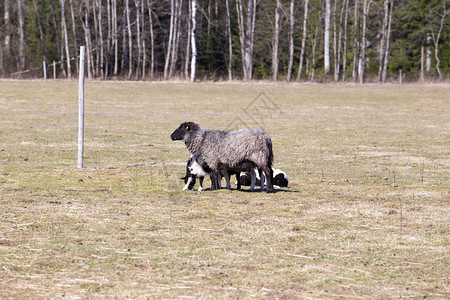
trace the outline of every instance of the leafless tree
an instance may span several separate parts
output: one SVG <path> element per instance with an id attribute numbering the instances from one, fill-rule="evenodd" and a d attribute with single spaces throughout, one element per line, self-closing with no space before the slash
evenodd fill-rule
<path id="1" fill-rule="evenodd" d="M 96 44 L 101 48 L 98 50 L 97 48 L 97 54 L 99 50 L 100 50 L 100 54 L 99 55 L 100 59 L 99 64 L 101 78 L 105 76 L 104 67 L 104 49 L 103 28 L 102 7 L 101 0 L 96 0 L 96 4 L 98 8 L 97 21 L 98 19 L 98 26 L 99 42 Z"/>
<path id="2" fill-rule="evenodd" d="M 273 80 L 277 82 L 278 74 L 278 62 L 279 64 L 278 57 L 279 40 L 280 28 L 280 16 L 281 4 L 281 0 L 276 0 L 275 16 L 274 25 L 274 29 L 272 45 L 272 72 Z"/>
<path id="3" fill-rule="evenodd" d="M 61 24 L 62 32 L 64 39 L 65 52 L 66 56 L 67 70 L 67 77 L 71 79 L 71 69 L 70 56 L 69 43 L 67 29 L 65 14 L 65 0 L 60 0 L 61 10 Z"/>
<path id="4" fill-rule="evenodd" d="M 346 77 L 346 73 L 347 55 L 347 34 L 348 14 L 348 10 L 349 0 L 346 0 L 345 3 L 345 8 L 344 27 L 344 41 L 342 59 L 342 81 L 345 81 Z"/>
<path id="5" fill-rule="evenodd" d="M 291 0 L 290 5 L 289 22 L 290 26 L 289 35 L 289 58 L 287 74 L 287 81 L 290 81 L 292 77 L 293 60 L 294 56 L 294 30 L 295 20 L 294 15 L 295 1 Z"/>
<path id="6" fill-rule="evenodd" d="M 388 13 L 389 15 L 387 23 L 387 28 L 385 42 L 384 57 L 383 61 L 382 78 L 381 78 L 383 83 L 387 82 L 386 81 L 387 75 L 387 69 L 389 57 L 390 46 L 391 26 L 392 22 L 393 6 L 394 5 L 393 0 L 391 0 L 389 6 L 389 11 Z"/>
<path id="7" fill-rule="evenodd" d="M 303 28 L 302 43 L 301 48 L 300 59 L 298 72 L 297 76 L 297 80 L 300 80 L 302 71 L 304 57 L 306 41 L 307 31 L 308 8 L 308 4 L 309 0 L 304 0 L 304 9 Z M 317 36 L 317 34 L 314 35 Z"/>
<path id="8" fill-rule="evenodd" d="M 117 0 L 112 0 L 111 7 L 112 5 L 111 19 L 112 17 L 112 37 L 114 48 L 114 68 L 113 73 L 115 77 L 118 73 L 118 30 L 117 9 Z"/>
<path id="9" fill-rule="evenodd" d="M 141 78 L 141 65 L 142 45 L 142 41 L 140 23 L 140 13 L 141 9 L 140 4 L 141 6 L 141 0 L 134 0 L 136 12 L 136 30 L 137 36 L 136 36 L 138 52 L 137 57 L 137 61 L 136 76 L 139 81 Z"/>
<path id="10" fill-rule="evenodd" d="M 153 20 L 153 8 L 152 10 L 153 1 L 147 0 L 148 13 L 149 17 L 149 21 L 150 41 L 150 78 L 153 79 L 154 77 L 154 71 L 155 57 L 154 52 L 155 54 L 154 47 L 154 39 Z"/>
<path id="11" fill-rule="evenodd" d="M 319 14 L 318 20 L 316 26 L 314 37 L 313 45 L 312 50 L 312 62 L 311 79 L 309 80 L 314 81 L 315 77 L 315 66 L 316 50 L 318 34 L 319 30 L 319 26 L 321 22 L 321 15 Z"/>
<path id="12" fill-rule="evenodd" d="M 236 5 L 238 17 L 238 21 L 240 40 L 241 46 L 242 62 L 244 74 L 244 80 L 252 80 L 253 58 L 254 35 L 256 12 L 256 0 L 248 0 L 247 11 L 246 29 L 244 29 L 244 16 L 243 9 L 242 0 L 237 0 Z"/>
<path id="13" fill-rule="evenodd" d="M 128 37 L 128 64 L 129 62 L 128 71 L 128 79 L 132 79 L 131 78 L 133 71 L 133 46 L 132 39 L 131 24 L 130 17 L 129 0 L 125 0 L 124 6 L 125 4 L 126 17 Z"/>
<path id="14" fill-rule="evenodd" d="M 172 42 L 174 31 L 174 25 L 175 5 L 175 1 L 178 1 L 176 0 L 171 0 L 170 10 L 170 18 L 169 37 L 167 46 L 166 55 L 164 69 L 164 80 L 168 79 L 169 64 L 170 62 L 172 47 Z"/>
<path id="15" fill-rule="evenodd" d="M 332 0 L 325 0 L 325 19 L 324 40 L 324 70 L 325 74 L 328 74 L 330 70 L 330 55 L 329 51 L 330 45 L 330 26 L 331 10 L 331 6 L 330 1 Z"/>
<path id="16" fill-rule="evenodd" d="M 437 33 L 435 33 L 432 25 L 430 24 L 433 41 L 435 50 L 434 53 L 435 53 L 436 65 L 436 70 L 441 81 L 443 80 L 443 77 L 439 68 L 440 60 L 438 53 L 438 49 L 440 36 L 444 25 L 445 18 L 447 17 L 448 13 L 446 9 L 446 0 L 443 0 L 443 11 L 440 19 L 440 23 L 439 28 Z"/>
<path id="17" fill-rule="evenodd" d="M 196 76 L 196 60 L 197 56 L 196 39 L 195 31 L 196 29 L 196 12 L 197 8 L 196 4 L 196 0 L 191 0 L 191 23 L 192 21 L 191 28 L 191 44 L 192 49 L 191 64 L 191 71 L 190 80 L 191 82 L 195 82 Z"/>
<path id="18" fill-rule="evenodd" d="M 59 56 L 62 62 L 64 60 L 64 54 L 61 48 L 60 35 L 59 36 L 58 24 L 56 20 L 56 17 L 54 7 L 52 1 L 49 1 L 51 12 L 52 19 L 53 23 L 53 26 L 55 34 L 56 45 Z M 64 77 L 65 75 L 64 64 L 62 63 L 60 64 Z"/>
<path id="19" fill-rule="evenodd" d="M 19 0 L 17 1 L 18 7 L 18 23 L 19 44 L 18 59 L 19 57 L 18 63 L 18 67 L 19 71 L 23 71 L 25 68 L 25 20 L 24 11 L 25 5 L 24 0 Z"/>
<path id="20" fill-rule="evenodd" d="M 352 75 L 353 81 L 356 81 L 358 76 L 358 72 L 357 65 L 359 54 L 359 20 L 360 16 L 359 11 L 359 0 L 355 0 L 354 9 L 354 27 L 353 38 L 354 42 L 353 49 L 353 70 Z"/>
<path id="21" fill-rule="evenodd" d="M 5 0 L 4 3 L 4 21 L 5 25 L 4 32 L 5 32 L 4 45 L 5 48 L 8 53 L 11 51 L 10 40 L 11 31 L 10 26 L 10 4 L 9 0 Z"/>
<path id="22" fill-rule="evenodd" d="M 227 0 L 226 0 L 226 34 L 228 41 L 228 62 L 227 66 L 228 72 L 228 76 L 229 80 L 232 80 L 232 56 L 233 54 L 232 49 L 232 45 L 231 26 L 231 21 L 229 5 L 229 1 Z"/>
<path id="23" fill-rule="evenodd" d="M 72 28 L 73 34 L 73 41 L 75 49 L 75 53 L 78 53 L 77 37 L 77 33 L 75 19 L 74 9 L 73 4 L 73 0 L 70 0 L 69 2 L 71 13 Z M 78 59 L 75 59 L 76 71 L 78 74 Z"/>
<path id="24" fill-rule="evenodd" d="M 360 83 L 364 83 L 365 67 L 365 63 L 366 57 L 365 57 L 367 42 L 366 42 L 367 20 L 370 8 L 370 6 L 372 2 L 371 0 L 364 0 L 363 3 L 363 20 L 362 27 L 361 48 L 361 52 L 359 57 L 358 70 L 358 75 L 359 81 Z"/>
<path id="25" fill-rule="evenodd" d="M 93 71 L 93 65 L 92 50 L 91 33 L 89 21 L 90 11 L 90 1 L 88 0 L 84 0 L 84 19 L 81 23 L 83 27 L 85 35 L 86 53 L 88 79 L 91 79 L 93 74 L 92 69 Z"/>
<path id="26" fill-rule="evenodd" d="M 48 60 L 46 58 L 45 43 L 45 39 L 44 32 L 41 19 L 39 7 L 37 1 L 38 0 L 33 0 L 33 4 L 35 9 L 36 16 L 39 29 L 41 45 L 41 47 L 44 63 Z"/>

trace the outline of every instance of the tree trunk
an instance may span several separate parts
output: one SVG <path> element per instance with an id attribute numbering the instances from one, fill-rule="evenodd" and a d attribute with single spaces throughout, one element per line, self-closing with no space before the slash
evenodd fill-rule
<path id="1" fill-rule="evenodd" d="M 99 64 L 100 72 L 101 77 L 104 78 L 105 77 L 104 58 L 104 48 L 102 19 L 102 5 L 101 0 L 97 0 L 97 5 L 99 9 L 98 14 L 98 26 L 99 36 L 100 56 L 100 60 Z"/>
<path id="2" fill-rule="evenodd" d="M 429 32 L 427 35 L 427 41 L 426 58 L 426 72 L 429 73 L 431 69 L 431 57 L 432 53 L 431 48 L 431 36 Z"/>
<path id="3" fill-rule="evenodd" d="M 145 80 L 146 76 L 146 71 L 145 73 L 147 60 L 146 45 L 146 41 L 145 36 L 146 38 L 145 21 L 145 4 L 144 0 L 138 0 L 141 1 L 141 13 L 140 11 L 141 18 L 141 25 L 142 31 L 141 29 L 142 49 L 142 68 L 141 72 L 142 76 L 142 80 Z"/>
<path id="4" fill-rule="evenodd" d="M 337 45 L 337 40 L 336 21 L 336 16 L 337 4 L 337 0 L 334 0 L 333 15 L 333 49 L 334 69 L 334 80 L 337 82 L 339 78 L 339 66 L 337 60 L 338 60 Z"/>
<path id="5" fill-rule="evenodd" d="M 95 48 L 93 49 L 93 53 L 95 50 L 95 58 L 94 77 L 97 77 L 99 73 L 99 32 L 98 28 L 99 26 L 97 16 L 97 3 L 96 1 L 92 1 L 93 9 L 93 21 L 94 25 L 95 41 Z"/>
<path id="6" fill-rule="evenodd" d="M 420 66 L 420 82 L 423 83 L 424 81 L 424 47 L 425 46 L 421 45 L 421 58 L 420 63 L 421 61 Z"/>
<path id="7" fill-rule="evenodd" d="M 325 19 L 324 40 L 324 70 L 325 74 L 328 74 L 330 70 L 330 55 L 329 51 L 330 45 L 330 24 L 331 12 L 330 1 L 332 0 L 325 0 L 326 9 L 325 14 Z"/>
<path id="8" fill-rule="evenodd" d="M 289 59 L 287 75 L 287 81 L 291 81 L 292 75 L 293 62 L 294 52 L 294 26 L 295 22 L 294 13 L 294 5 L 295 1 L 291 0 L 290 5 L 290 10 L 289 19 L 290 23 L 289 40 Z"/>
<path id="9" fill-rule="evenodd" d="M 137 42 L 138 51 L 137 62 L 137 67 L 136 72 L 137 80 L 140 80 L 142 76 L 141 75 L 141 65 L 142 45 L 141 37 L 140 20 L 140 1 L 142 0 L 134 0 L 135 4 L 136 12 L 136 28 L 137 38 L 136 36 Z"/>
<path id="10" fill-rule="evenodd" d="M 434 54 L 435 52 L 436 66 L 436 70 L 438 74 L 439 78 L 440 81 L 444 80 L 439 67 L 440 61 L 438 53 L 438 49 L 440 36 L 443 28 L 445 19 L 447 15 L 446 6 L 446 0 L 443 0 L 443 12 L 441 17 L 440 26 L 436 36 L 435 35 L 434 31 L 432 26 L 430 25 L 435 49 Z"/>
<path id="11" fill-rule="evenodd" d="M 4 41 L 4 47 L 6 55 L 8 58 L 11 54 L 11 34 L 10 15 L 10 4 L 9 0 L 5 0 L 4 5 L 4 20 L 5 24 L 4 33 L 5 34 Z"/>
<path id="12" fill-rule="evenodd" d="M 75 53 L 78 53 L 77 36 L 76 31 L 77 33 L 76 27 L 74 10 L 73 5 L 73 0 L 70 0 L 69 4 L 70 4 L 71 13 L 71 17 L 73 34 L 73 40 L 75 49 Z M 78 63 L 78 59 L 75 59 L 76 72 L 78 73 L 79 68 Z"/>
<path id="13" fill-rule="evenodd" d="M 346 79 L 346 74 L 347 54 L 347 34 L 348 14 L 348 10 L 349 0 L 346 0 L 345 4 L 345 8 L 344 27 L 344 40 L 343 51 L 342 58 L 343 56 L 342 67 L 342 81 L 345 81 Z"/>
<path id="14" fill-rule="evenodd" d="M 191 46 L 192 50 L 191 63 L 191 73 L 190 80 L 191 82 L 195 82 L 196 78 L 196 59 L 197 55 L 196 40 L 195 32 L 196 28 L 196 0 L 191 0 L 191 23 L 192 21 L 191 30 Z"/>
<path id="15" fill-rule="evenodd" d="M 112 46 L 111 48 L 112 42 L 112 17 L 111 0 L 106 1 L 107 5 L 107 9 L 106 7 L 107 15 L 107 40 L 106 38 L 107 46 L 106 44 L 107 53 L 105 59 L 106 59 L 105 68 L 105 77 L 108 77 L 111 73 L 110 66 L 112 54 Z"/>
<path id="16" fill-rule="evenodd" d="M 127 45 L 127 26 L 123 24 L 126 24 L 126 10 L 124 9 L 122 13 L 122 27 L 121 25 L 122 31 L 122 36 L 121 34 L 122 42 L 122 54 L 121 65 L 120 69 L 122 74 L 126 74 L 125 73 L 126 64 L 128 63 L 127 59 L 129 59 L 129 53 Z"/>
<path id="17" fill-rule="evenodd" d="M 192 21 L 191 23 L 192 17 L 192 7 L 189 1 L 188 3 L 188 10 L 187 29 L 186 49 L 185 56 L 184 75 L 185 79 L 189 78 L 189 71 L 190 55 L 191 47 L 190 49 L 191 41 L 191 29 Z"/>
<path id="18" fill-rule="evenodd" d="M 64 58 L 64 55 L 62 50 L 61 47 L 60 37 L 54 9 L 52 2 L 53 1 L 49 1 L 54 30 L 55 34 L 56 47 L 57 47 L 58 54 L 61 60 L 61 62 L 63 62 Z M 64 63 L 61 63 L 61 67 L 64 77 L 65 77 Z"/>
<path id="19" fill-rule="evenodd" d="M 175 0 L 175 10 L 174 29 L 172 47 L 172 52 L 169 71 L 169 78 L 172 78 L 173 74 L 174 74 L 177 62 L 178 56 L 178 50 L 180 37 L 181 15 L 182 5 L 182 1 L 180 0 Z"/>
<path id="20" fill-rule="evenodd" d="M 46 58 L 45 43 L 45 38 L 42 23 L 38 5 L 37 0 L 33 0 L 33 4 L 35 9 L 37 19 L 39 30 L 41 44 L 41 48 L 44 62 L 48 61 L 47 60 Z"/>
<path id="21" fill-rule="evenodd" d="M 275 17 L 273 40 L 272 55 L 272 70 L 273 80 L 277 82 L 278 76 L 278 58 L 279 36 L 280 31 L 279 27 L 280 17 L 281 4 L 281 0 L 276 0 Z"/>
<path id="22" fill-rule="evenodd" d="M 226 33 L 228 40 L 228 66 L 227 64 L 228 70 L 228 80 L 232 80 L 233 78 L 232 68 L 233 64 L 233 43 L 231 37 L 231 22 L 230 11 L 230 7 L 228 3 L 228 0 L 226 0 L 225 3 L 227 11 Z"/>
<path id="23" fill-rule="evenodd" d="M 174 29 L 174 19 L 175 9 L 175 5 L 174 1 L 178 1 L 176 0 L 171 0 L 171 10 L 170 19 L 169 36 L 167 48 L 166 55 L 164 70 L 164 79 L 167 80 L 168 78 L 169 65 L 171 56 L 172 44 L 173 35 Z"/>
<path id="24" fill-rule="evenodd" d="M 386 44 L 384 54 L 385 56 L 383 62 L 382 78 L 382 82 L 385 83 L 386 82 L 387 74 L 387 69 L 389 57 L 390 43 L 391 28 L 393 9 L 393 1 L 390 1 L 389 17 L 388 20 L 387 27 L 386 40 Z"/>
<path id="25" fill-rule="evenodd" d="M 312 66 L 311 77 L 311 81 L 312 83 L 315 79 L 315 62 L 316 50 L 318 33 L 319 31 L 318 32 L 320 21 L 320 17 L 319 15 L 319 20 L 315 30 L 313 45 L 312 52 Z"/>
<path id="26" fill-rule="evenodd" d="M 118 34 L 117 13 L 117 0 L 112 0 L 112 27 L 114 51 L 114 69 L 113 73 L 116 77 L 118 73 Z"/>
<path id="27" fill-rule="evenodd" d="M 19 27 L 18 25 L 19 43 L 19 49 L 18 54 L 19 62 L 18 60 L 19 71 L 23 71 L 25 68 L 25 30 L 24 7 L 25 9 L 24 4 L 25 6 L 24 0 L 19 0 L 17 1 L 18 7 L 18 19 Z"/>
<path id="28" fill-rule="evenodd" d="M 153 15 L 152 8 L 153 2 L 150 2 L 150 0 L 147 0 L 148 11 L 149 19 L 150 40 L 150 46 L 151 50 L 150 55 L 150 78 L 153 79 L 154 77 L 154 65 L 155 61 L 154 48 L 154 37 L 153 24 L 153 20 L 152 13 Z"/>
<path id="29" fill-rule="evenodd" d="M 366 42 L 366 35 L 367 21 L 367 17 L 370 5 L 370 3 L 368 3 L 368 0 L 364 0 L 363 3 L 363 19 L 362 30 L 361 49 L 361 53 L 359 58 L 358 71 L 358 76 L 360 84 L 364 83 L 365 62 Z"/>
<path id="30" fill-rule="evenodd" d="M 359 54 L 359 42 L 358 44 L 359 36 L 359 17 L 360 19 L 359 12 L 359 0 L 355 0 L 354 13 L 354 45 L 353 49 L 354 53 L 353 58 L 353 70 L 352 74 L 353 80 L 354 81 L 356 82 L 358 76 L 358 72 L 357 65 Z"/>
<path id="31" fill-rule="evenodd" d="M 337 63 L 337 68 L 335 68 L 335 81 L 339 81 L 339 80 L 341 65 L 342 49 L 342 40 L 343 20 L 344 12 L 346 9 L 346 5 L 347 7 L 348 0 L 344 0 L 341 8 L 339 20 L 339 26 L 338 43 L 337 58 L 336 65 Z M 345 22 L 347 21 L 346 19 Z"/>
<path id="32" fill-rule="evenodd" d="M 379 46 L 379 60 L 378 81 L 382 83 L 382 76 L 384 64 L 384 60 L 386 47 L 386 42 L 387 28 L 389 9 L 389 0 L 384 0 L 384 15 L 381 32 L 381 36 Z"/>
<path id="33" fill-rule="evenodd" d="M 242 2 L 241 0 L 236 0 L 236 4 L 237 16 L 239 32 L 240 46 L 241 57 L 244 76 L 244 80 L 247 80 L 248 78 L 247 70 L 245 60 L 246 62 L 246 53 L 245 42 L 246 38 L 245 37 L 244 24 L 244 20 Z"/>
<path id="34" fill-rule="evenodd" d="M 127 77 L 129 81 L 130 80 L 132 76 L 133 70 L 133 57 L 132 53 L 133 49 L 132 38 L 131 26 L 130 17 L 129 0 L 125 0 L 126 12 L 127 31 L 128 35 L 128 60 L 129 58 L 128 75 Z"/>
<path id="35" fill-rule="evenodd" d="M 226 0 L 226 35 L 228 39 L 228 62 L 227 66 L 228 72 L 228 79 L 232 81 L 232 58 L 233 54 L 232 49 L 232 45 L 231 26 L 230 15 L 229 6 L 229 2 L 230 1 Z"/>
<path id="36" fill-rule="evenodd" d="M 89 21 L 90 9 L 89 0 L 85 0 L 85 19 L 82 23 L 83 28 L 85 33 L 86 53 L 87 63 L 87 67 L 88 79 L 92 79 L 92 50 L 91 39 L 90 34 L 91 36 Z"/>
<path id="37" fill-rule="evenodd" d="M 245 67 L 247 71 L 247 79 L 250 80 L 252 79 L 253 56 L 254 36 L 255 21 L 256 9 L 256 0 L 248 0 L 247 15 L 247 30 L 246 34 L 245 53 Z"/>
<path id="38" fill-rule="evenodd" d="M 303 32 L 301 49 L 299 67 L 297 76 L 297 80 L 300 80 L 301 78 L 302 69 L 304 57 L 306 40 L 307 32 L 307 28 L 308 8 L 308 4 L 309 0 L 304 0 L 304 11 L 303 28 Z"/>
<path id="39" fill-rule="evenodd" d="M 71 69 L 70 54 L 68 37 L 66 21 L 65 14 L 65 0 L 60 0 L 61 8 L 61 27 L 63 32 L 65 49 L 66 54 L 67 72 L 67 78 L 71 78 Z"/>

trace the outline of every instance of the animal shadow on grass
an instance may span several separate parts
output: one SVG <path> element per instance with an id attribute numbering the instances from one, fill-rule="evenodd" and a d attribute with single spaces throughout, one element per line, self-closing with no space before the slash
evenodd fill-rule
<path id="1" fill-rule="evenodd" d="M 271 193 L 273 194 L 281 192 L 282 193 L 300 193 L 300 191 L 291 189 L 292 188 L 274 188 L 273 192 Z M 242 187 L 239 191 L 237 188 L 231 188 L 231 192 L 232 191 L 247 193 L 266 193 L 266 191 L 261 191 L 260 189 L 256 189 L 253 191 L 252 191 L 249 189 L 242 189 Z M 205 192 L 211 191 L 211 188 L 207 188 L 202 191 Z M 223 188 L 218 191 L 227 189 Z"/>

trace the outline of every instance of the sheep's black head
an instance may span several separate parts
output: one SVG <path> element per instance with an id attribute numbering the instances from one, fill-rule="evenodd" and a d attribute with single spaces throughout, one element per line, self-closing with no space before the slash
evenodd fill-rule
<path id="1" fill-rule="evenodd" d="M 192 122 L 185 122 L 181 124 L 180 127 L 175 130 L 171 135 L 171 139 L 175 141 L 176 140 L 184 140 L 186 135 L 197 130 L 199 128 L 198 125 Z"/>

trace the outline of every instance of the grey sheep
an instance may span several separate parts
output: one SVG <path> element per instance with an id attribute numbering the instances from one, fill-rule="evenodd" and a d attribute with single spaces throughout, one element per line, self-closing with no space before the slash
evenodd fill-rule
<path id="1" fill-rule="evenodd" d="M 266 174 L 267 187 L 267 193 L 273 192 L 273 172 L 272 168 L 273 158 L 272 143 L 269 135 L 258 129 L 246 129 L 229 132 L 215 130 L 209 131 L 204 131 L 196 124 L 192 122 L 183 122 L 171 135 L 171 140 L 183 140 L 189 151 L 197 157 L 197 162 L 204 168 L 210 168 L 212 172 L 213 182 L 212 189 L 218 189 L 218 174 L 223 171 L 230 170 L 246 164 L 251 168 L 257 168 Z M 238 171 L 245 171 L 241 169 Z"/>

